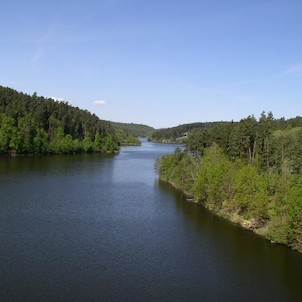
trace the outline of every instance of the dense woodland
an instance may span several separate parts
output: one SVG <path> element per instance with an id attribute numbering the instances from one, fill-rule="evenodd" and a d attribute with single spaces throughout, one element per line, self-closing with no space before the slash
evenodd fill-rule
<path id="1" fill-rule="evenodd" d="M 46 98 L 36 95 L 36 93 L 31 96 L 11 89 L 0 86 L 0 154 L 30 154 L 53 153 L 92 152 L 116 152 L 119 148 L 119 142 L 114 129 L 110 123 L 99 119 L 96 115 L 72 106 L 65 102 L 59 102 L 50 98 Z"/>
<path id="2" fill-rule="evenodd" d="M 185 138 L 187 148 L 183 151 L 177 149 L 174 154 L 162 156 L 157 163 L 160 178 L 171 183 L 217 214 L 253 230 L 274 242 L 283 243 L 302 252 L 302 117 L 290 119 L 275 119 L 271 113 L 262 113 L 259 119 L 250 116 L 238 122 L 195 123 L 156 131 L 150 134 L 153 128 L 143 125 L 115 123 L 111 124 L 86 111 L 72 106 L 65 102 L 60 102 L 34 94 L 31 96 L 0 85 L 0 154 L 28 154 L 90 152 L 117 152 L 121 144 L 140 144 L 134 136 L 149 136 L 153 141 L 168 142 L 177 142 Z"/>
<path id="3" fill-rule="evenodd" d="M 127 123 L 111 122 L 111 123 L 115 128 L 123 130 L 127 135 L 135 137 L 148 137 L 155 129 L 152 127 L 145 125 L 141 124 Z"/>
<path id="4" fill-rule="evenodd" d="M 181 143 L 185 142 L 189 133 L 195 129 L 207 129 L 216 127 L 216 126 L 228 124 L 228 122 L 208 122 L 204 123 L 197 123 L 185 124 L 174 127 L 155 130 L 148 135 L 149 140 L 156 142 L 167 143 Z"/>
<path id="5" fill-rule="evenodd" d="M 285 244 L 302 252 L 302 117 L 287 120 L 283 119 L 274 119 L 272 113 L 267 114 L 263 112 L 259 119 L 250 116 L 235 123 L 217 124 L 212 127 L 196 129 L 189 133 L 186 143 L 186 151 L 177 149 L 174 154 L 161 157 L 157 163 L 160 178 L 171 183 L 190 195 L 198 202 L 217 214 L 250 229 L 274 242 Z"/>
<path id="6" fill-rule="evenodd" d="M 123 130 L 121 128 L 115 127 L 114 127 L 117 138 L 121 145 L 128 146 L 140 146 L 141 144 L 141 142 L 138 137 L 135 137 L 127 133 Z"/>
<path id="7" fill-rule="evenodd" d="M 118 139 L 121 143 L 123 145 L 141 145 L 141 141 L 137 138 L 140 137 L 147 137 L 153 130 L 154 132 L 154 128 L 151 127 L 146 125 L 130 123 L 126 123 L 110 122 L 113 126 L 116 132 Z"/>

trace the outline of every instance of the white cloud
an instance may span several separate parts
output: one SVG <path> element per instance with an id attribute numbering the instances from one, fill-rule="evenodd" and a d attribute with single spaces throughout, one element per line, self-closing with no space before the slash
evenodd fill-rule
<path id="1" fill-rule="evenodd" d="M 287 70 L 287 73 L 301 73 L 302 71 L 302 64 L 296 64 L 294 65 L 290 65 Z"/>
<path id="2" fill-rule="evenodd" d="M 106 101 L 104 100 L 98 100 L 94 101 L 94 104 L 99 105 L 105 105 L 106 103 Z"/>

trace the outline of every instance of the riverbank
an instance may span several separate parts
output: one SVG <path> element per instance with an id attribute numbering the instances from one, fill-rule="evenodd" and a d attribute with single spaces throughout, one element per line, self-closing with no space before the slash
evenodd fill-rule
<path id="1" fill-rule="evenodd" d="M 11 159 L 0 157 L 1 211 L 1 239 L 5 244 L 1 251 L 1 268 L 4 273 L 0 275 L 2 301 L 17 301 L 28 302 L 39 301 L 158 301 L 189 302 L 206 301 L 298 301 L 301 296 L 302 256 L 281 246 L 271 245 L 255 236 L 249 236 L 243 231 L 205 211 L 200 207 L 184 202 L 183 195 L 164 182 L 157 182 L 154 170 L 154 160 L 160 156 L 174 151 L 175 145 L 155 144 L 143 141 L 142 147 L 122 147 L 119 156 L 109 156 L 98 154 L 88 154 L 28 157 Z"/>
<path id="2" fill-rule="evenodd" d="M 204 207 L 214 214 L 253 232 L 274 243 L 283 244 L 302 253 L 302 176 L 293 174 L 261 173 L 256 166 L 250 165 L 240 161 L 231 162 L 218 147 L 213 147 L 208 150 L 202 158 L 197 158 L 179 149 L 173 154 L 163 156 L 157 162 L 157 168 L 160 179 L 167 182 L 184 193 L 188 202 L 194 202 Z"/>
<path id="3" fill-rule="evenodd" d="M 211 213 L 225 220 L 246 230 L 252 231 L 254 233 L 264 238 L 274 244 L 281 244 L 286 246 L 301 253 L 302 253 L 302 247 L 299 245 L 294 246 L 280 242 L 272 240 L 270 235 L 269 228 L 269 222 L 264 223 L 254 218 L 248 219 L 243 215 L 240 214 L 239 211 L 234 212 L 229 209 L 221 209 L 217 210 L 200 201 L 196 198 L 192 192 L 185 191 L 179 186 L 174 183 L 175 182 L 165 180 L 160 177 L 160 181 L 166 182 L 170 185 L 175 189 L 179 191 L 185 195 L 185 198 L 188 203 L 192 203 L 205 208 Z"/>

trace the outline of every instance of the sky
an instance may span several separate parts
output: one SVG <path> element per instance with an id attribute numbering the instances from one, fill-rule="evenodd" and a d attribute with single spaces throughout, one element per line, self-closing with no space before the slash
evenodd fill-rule
<path id="1" fill-rule="evenodd" d="M 302 0 L 296 0 L 160 0 L 1 0 L 0 21 L 0 85 L 30 94 L 35 92 L 39 95 L 68 101 L 73 105 L 94 113 L 102 119 L 121 122 L 146 124 L 158 128 L 170 127 L 193 122 L 222 121 L 239 120 L 253 114 L 257 119 L 263 111 L 272 111 L 276 118 L 302 116 Z"/>

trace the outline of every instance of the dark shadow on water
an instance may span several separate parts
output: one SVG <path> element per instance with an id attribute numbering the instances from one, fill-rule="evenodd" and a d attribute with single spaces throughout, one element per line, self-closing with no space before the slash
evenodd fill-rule
<path id="1" fill-rule="evenodd" d="M 280 292 L 284 290 L 285 297 L 289 293 L 289 301 L 302 301 L 302 289 L 301 285 L 302 275 L 302 255 L 285 246 L 271 243 L 260 236 L 213 214 L 203 207 L 193 203 L 188 202 L 184 194 L 166 182 L 159 180 L 159 186 L 161 190 L 174 196 L 175 206 L 181 213 L 191 227 L 191 231 L 195 232 L 197 240 L 207 240 L 208 247 L 211 248 L 211 245 L 215 245 L 218 251 L 221 251 L 221 255 L 233 270 L 235 268 L 243 273 L 238 275 L 244 279 L 246 273 L 251 277 L 249 281 L 255 281 L 263 280 L 263 282 L 273 289 L 278 284 Z"/>
<path id="2" fill-rule="evenodd" d="M 13 158 L 0 158 L 0 241 L 2 245 L 0 251 L 0 301 L 44 302 L 51 301 L 77 302 L 122 301 L 169 301 L 173 302 L 228 301 L 301 301 L 302 291 L 300 287 L 302 270 L 301 255 L 282 246 L 273 245 L 261 238 L 213 215 L 203 208 L 187 202 L 184 195 L 166 183 L 157 180 L 154 171 L 154 161 L 159 156 L 173 151 L 175 146 L 146 143 L 141 147 L 124 147 L 118 155 L 84 154 Z"/>

